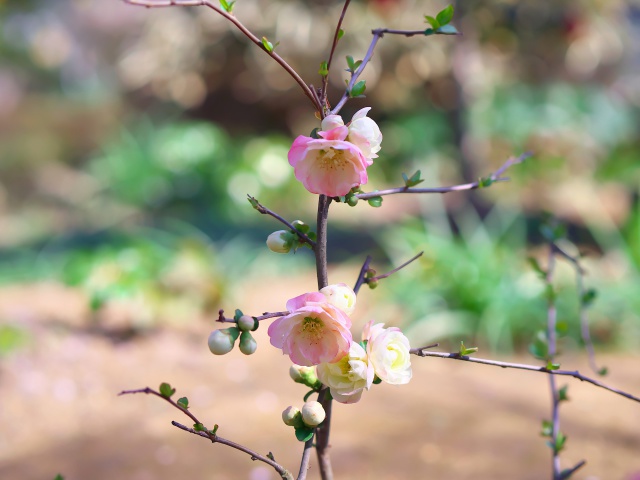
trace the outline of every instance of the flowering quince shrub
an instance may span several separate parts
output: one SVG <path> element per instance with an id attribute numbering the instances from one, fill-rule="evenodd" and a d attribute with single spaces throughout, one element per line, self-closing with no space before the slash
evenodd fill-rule
<path id="1" fill-rule="evenodd" d="M 315 229 L 299 220 L 290 222 L 249 195 L 250 205 L 262 214 L 271 216 L 287 228 L 270 234 L 265 243 L 272 252 L 285 254 L 302 246 L 312 249 L 315 258 L 318 290 L 296 296 L 286 302 L 286 311 L 251 316 L 238 309 L 230 319 L 220 309 L 218 321 L 232 326 L 214 330 L 208 338 L 209 350 L 216 355 L 229 354 L 238 340 L 240 352 L 249 356 L 257 350 L 257 344 L 251 333 L 267 321 L 270 344 L 288 356 L 293 364 L 289 371 L 292 380 L 309 388 L 301 407 L 287 406 L 282 413 L 283 424 L 294 428 L 296 438 L 304 444 L 297 479 L 305 479 L 309 468 L 311 451 L 316 451 L 320 476 L 325 480 L 333 478 L 329 449 L 329 438 L 332 401 L 349 404 L 360 402 L 365 391 L 380 383 L 406 385 L 412 378 L 411 356 L 444 358 L 540 372 L 549 376 L 553 396 L 551 420 L 543 420 L 543 433 L 552 452 L 553 480 L 565 480 L 584 465 L 584 461 L 561 471 L 559 457 L 567 438 L 559 428 L 559 404 L 567 399 L 566 387 L 556 388 L 556 375 L 571 376 L 635 401 L 640 399 L 571 370 L 561 370 L 556 360 L 556 324 L 553 286 L 554 258 L 558 256 L 570 261 L 582 283 L 583 271 L 577 258 L 572 257 L 557 244 L 561 236 L 555 227 L 542 231 L 549 243 L 549 262 L 545 270 L 535 260 L 531 263 L 546 285 L 548 306 L 546 330 L 539 333 L 531 347 L 532 354 L 543 363 L 539 365 L 514 364 L 472 357 L 478 348 L 461 346 L 458 352 L 431 352 L 432 345 L 412 349 L 400 328 L 371 321 L 365 325 L 358 342 L 353 338 L 351 316 L 355 311 L 359 289 L 365 284 L 374 289 L 378 283 L 418 259 L 422 253 L 386 273 L 378 275 L 370 266 L 372 259 L 367 256 L 352 288 L 345 283 L 329 284 L 327 270 L 327 237 L 329 206 L 333 202 L 355 207 L 363 199 L 374 207 L 380 207 L 384 195 L 412 193 L 431 194 L 484 188 L 506 179 L 503 175 L 508 168 L 524 160 L 526 155 L 509 159 L 495 172 L 472 183 L 450 187 L 416 188 L 422 181 L 419 170 L 410 176 L 403 174 L 404 185 L 380 191 L 362 192 L 362 186 L 368 183 L 368 170 L 381 150 L 383 136 L 376 122 L 369 115 L 371 107 L 359 109 L 346 124 L 338 112 L 350 99 L 364 95 L 366 83 L 358 80 L 382 35 L 457 35 L 457 29 L 451 25 L 454 10 L 450 5 L 435 16 L 425 16 L 426 27 L 423 31 L 375 29 L 369 50 L 361 61 L 346 57 L 350 78 L 343 94 L 332 109 L 327 93 L 328 78 L 336 46 L 344 32 L 340 27 L 351 1 L 346 0 L 336 27 L 329 59 L 320 63 L 321 87 L 317 89 L 306 83 L 275 51 L 276 46 L 265 37 L 259 38 L 249 31 L 233 13 L 234 2 L 219 0 L 219 5 L 207 0 L 123 0 L 128 3 L 147 7 L 204 5 L 231 22 L 252 42 L 286 70 L 311 102 L 315 114 L 321 119 L 320 128 L 309 136 L 300 135 L 293 142 L 287 156 L 296 178 L 309 192 L 318 196 L 318 211 Z M 217 423 L 210 429 L 190 411 L 187 397 L 172 400 L 175 389 L 163 382 L 158 391 L 148 388 L 121 392 L 152 394 L 162 398 L 190 418 L 194 427 L 172 422 L 178 428 L 242 451 L 273 468 L 284 479 L 294 479 L 292 472 L 278 463 L 272 454 L 264 455 L 219 436 Z M 595 295 L 580 290 L 580 319 L 586 318 L 584 311 Z"/>

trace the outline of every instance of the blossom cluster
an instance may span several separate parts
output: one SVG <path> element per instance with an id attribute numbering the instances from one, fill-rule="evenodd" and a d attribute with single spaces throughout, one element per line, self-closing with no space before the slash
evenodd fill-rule
<path id="1" fill-rule="evenodd" d="M 367 169 L 372 163 L 381 147 L 382 135 L 377 124 L 366 116 L 371 107 L 366 107 L 355 113 L 347 126 L 339 115 L 330 115 L 323 119 L 320 130 L 316 134 L 321 138 L 314 138 L 300 135 L 296 138 L 288 154 L 289 164 L 294 167 L 294 174 L 309 192 L 333 197 L 344 196 L 353 188 L 368 182 Z"/>
<path id="2" fill-rule="evenodd" d="M 354 341 L 350 330 L 351 322 L 349 317 L 355 309 L 356 296 L 352 289 L 343 283 L 326 287 L 317 292 L 307 293 L 287 301 L 288 314 L 275 320 L 270 326 L 268 332 L 271 344 L 280 349 L 296 364 L 302 366 L 316 366 L 317 379 L 328 387 L 334 399 L 342 403 L 354 403 L 359 401 L 364 390 L 368 390 L 376 379 L 392 384 L 404 384 L 409 382 L 412 375 L 408 340 L 397 327 L 384 328 L 384 324 L 369 322 L 363 330 L 360 343 Z"/>

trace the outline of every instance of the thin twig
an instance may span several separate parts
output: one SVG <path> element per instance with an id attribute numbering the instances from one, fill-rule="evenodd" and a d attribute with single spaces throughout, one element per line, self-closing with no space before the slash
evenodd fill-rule
<path id="1" fill-rule="evenodd" d="M 199 431 L 185 426 L 172 420 L 173 425 L 181 429 L 186 431 L 208 439 L 213 443 L 220 443 L 249 454 L 253 460 L 258 460 L 267 464 L 274 468 L 281 477 L 288 479 L 293 480 L 292 474 L 282 466 L 273 460 L 237 443 L 223 438 L 207 429 L 203 431 Z M 127 390 L 121 391 L 118 396 L 141 393 L 154 395 L 166 401 L 174 407 L 186 415 L 196 424 L 203 425 L 188 409 L 182 407 L 168 397 L 164 396 L 159 392 L 147 387 L 141 389 Z"/>
<path id="2" fill-rule="evenodd" d="M 322 87 L 320 97 L 320 101 L 323 106 L 327 104 L 327 96 L 328 78 L 332 62 L 336 47 L 338 43 L 339 37 L 339 33 L 348 8 L 351 0 L 346 0 L 343 8 L 335 30 L 334 36 L 330 53 L 329 58 L 327 62 L 327 75 L 322 77 Z"/>
<path id="3" fill-rule="evenodd" d="M 301 241 L 310 245 L 314 250 L 316 247 L 316 242 L 312 240 L 305 234 L 296 229 L 292 224 L 276 213 L 262 205 L 258 200 L 251 196 L 247 195 L 250 201 L 254 207 L 259 213 L 264 214 L 271 216 L 288 227 L 299 237 Z"/>
<path id="4" fill-rule="evenodd" d="M 371 192 L 355 194 L 354 197 L 361 199 L 367 199 L 387 195 L 408 193 L 415 194 L 440 193 L 441 194 L 457 191 L 466 191 L 480 188 L 484 183 L 480 180 L 475 182 L 447 187 L 421 188 L 405 187 L 407 186 Z M 511 157 L 497 170 L 488 177 L 492 183 L 499 182 L 508 181 L 509 177 L 502 177 L 503 173 L 511 166 L 522 162 L 532 155 L 529 153 L 525 153 L 517 157 Z M 482 188 L 487 188 L 483 186 Z"/>
<path id="5" fill-rule="evenodd" d="M 554 243 L 553 247 L 557 253 L 567 260 L 571 264 L 575 271 L 578 294 L 579 310 L 579 316 L 581 328 L 581 336 L 583 340 L 587 354 L 590 367 L 596 374 L 601 374 L 602 371 L 596 362 L 594 345 L 591 337 L 587 312 L 584 299 L 585 297 L 584 279 L 585 271 L 582 267 L 578 258 L 571 255 L 558 245 Z"/>
<path id="6" fill-rule="evenodd" d="M 205 6 L 213 10 L 235 25 L 246 37 L 269 55 L 289 74 L 300 87 L 313 104 L 315 108 L 322 112 L 322 105 L 318 104 L 310 88 L 292 67 L 281 57 L 273 50 L 269 51 L 263 44 L 261 40 L 251 32 L 232 14 L 220 8 L 210 0 L 122 0 L 128 4 L 142 6 L 149 8 L 179 6 Z"/>
<path id="7" fill-rule="evenodd" d="M 404 263 L 390 271 L 383 274 L 372 277 L 364 280 L 367 284 L 372 281 L 375 281 L 386 278 L 402 269 L 410 264 L 419 258 L 425 253 L 422 251 Z"/>
<path id="8" fill-rule="evenodd" d="M 354 287 L 354 293 L 358 294 L 359 291 L 365 280 L 365 276 L 369 268 L 372 258 L 369 254 L 367 256 L 360 270 L 356 283 Z"/>
<path id="9" fill-rule="evenodd" d="M 314 435 L 310 439 L 305 442 L 301 460 L 301 462 L 297 480 L 305 480 L 309 469 L 310 464 L 310 460 L 311 454 L 313 447 Z"/>
<path id="10" fill-rule="evenodd" d="M 607 385 L 594 379 L 582 375 L 579 371 L 563 370 L 552 370 L 542 367 L 534 365 L 505 362 L 479 358 L 467 356 L 463 356 L 458 353 L 436 352 L 428 352 L 418 348 L 410 349 L 410 353 L 423 357 L 432 357 L 445 358 L 505 368 L 510 368 L 530 371 L 544 373 L 552 375 L 566 376 L 575 378 L 581 381 L 586 382 L 626 398 L 640 403 L 640 397 L 635 396 L 626 392 Z"/>
<path id="11" fill-rule="evenodd" d="M 580 460 L 582 461 L 578 462 L 575 466 L 570 469 L 565 470 L 561 472 L 560 479 L 561 480 L 565 480 L 570 478 L 573 474 L 574 473 L 581 468 L 586 464 L 586 460 Z"/>
<path id="12" fill-rule="evenodd" d="M 552 363 L 555 359 L 557 343 L 556 337 L 556 327 L 557 311 L 555 301 L 555 294 L 553 291 L 553 279 L 555 268 L 555 252 L 552 242 L 549 247 L 548 264 L 545 278 L 545 282 L 549 292 L 547 303 L 547 350 L 548 362 Z M 554 376 L 549 374 L 549 382 L 552 400 L 551 416 L 552 420 L 551 444 L 552 454 L 552 475 L 553 480 L 559 480 L 561 468 L 558 445 L 558 436 L 560 432 L 560 426 L 559 409 L 560 401 L 559 394 Z"/>
<path id="13" fill-rule="evenodd" d="M 280 317 L 288 315 L 291 312 L 287 311 L 283 311 L 279 312 L 264 312 L 261 316 L 252 317 L 259 321 L 276 317 Z M 226 323 L 236 323 L 235 318 L 228 318 L 224 316 L 224 310 L 220 308 L 218 317 L 216 320 L 217 322 Z"/>

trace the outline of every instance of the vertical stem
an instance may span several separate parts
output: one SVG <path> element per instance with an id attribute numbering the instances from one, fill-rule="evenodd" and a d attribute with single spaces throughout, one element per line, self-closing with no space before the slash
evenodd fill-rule
<path id="1" fill-rule="evenodd" d="M 326 387 L 319 393 L 318 400 L 322 405 L 326 414 L 325 420 L 322 424 L 316 431 L 316 451 L 322 480 L 333 480 L 333 475 L 329 451 L 329 439 L 331 420 L 332 399 Z M 328 210 L 332 199 L 320 194 L 318 202 L 317 225 L 317 235 L 315 252 L 318 286 L 318 290 L 328 285 L 327 262 L 327 228 Z"/>
<path id="2" fill-rule="evenodd" d="M 553 363 L 556 353 L 556 328 L 557 312 L 552 284 L 555 266 L 555 248 L 553 243 L 551 243 L 549 249 L 548 265 L 546 277 L 547 288 L 550 290 L 548 294 L 547 327 L 548 353 L 549 360 Z M 561 468 L 559 453 L 557 449 L 557 443 L 560 424 L 559 413 L 559 397 L 555 379 L 553 375 L 549 375 L 549 382 L 552 398 L 552 480 L 559 480 Z"/>

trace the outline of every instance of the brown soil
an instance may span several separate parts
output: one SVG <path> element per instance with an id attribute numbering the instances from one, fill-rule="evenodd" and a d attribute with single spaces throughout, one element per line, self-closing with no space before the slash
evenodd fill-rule
<path id="1" fill-rule="evenodd" d="M 0 367 L 0 478 L 26 480 L 53 479 L 58 472 L 67 480 L 240 479 L 277 479 L 273 470 L 228 447 L 213 444 L 170 425 L 172 419 L 188 425 L 190 420 L 158 398 L 144 395 L 117 397 L 118 391 L 169 382 L 190 399 L 191 409 L 209 427 L 218 422 L 220 435 L 264 453 L 271 451 L 279 462 L 296 472 L 302 445 L 280 419 L 280 413 L 287 405 L 301 405 L 305 388 L 290 381 L 287 373 L 290 362 L 269 345 L 265 327 L 257 331 L 258 351 L 252 358 L 235 351 L 221 358 L 210 355 L 205 342 L 212 324 L 200 322 L 187 328 L 166 328 L 122 342 L 86 330 L 86 301 L 78 293 L 53 284 L 0 289 L 0 319 L 19 321 L 31 332 L 31 342 L 4 358 Z M 549 396 L 546 375 L 475 365 L 448 360 L 415 358 L 413 382 L 405 386 L 378 385 L 356 405 L 335 405 L 332 429 L 332 456 L 337 479 L 544 479 L 550 476 L 550 453 L 539 433 L 541 419 L 549 417 Z M 584 458 L 588 463 L 572 478 L 610 480 L 640 478 L 640 404 L 568 378 L 570 401 L 562 407 L 562 430 L 570 437 L 561 459 L 565 468 Z M 606 382 L 639 395 L 640 391 L 637 356 L 607 355 L 600 358 L 612 370 Z M 280 304 L 286 296 L 263 290 L 253 301 L 258 312 Z M 588 370 L 583 358 L 563 358 L 563 367 Z M 308 478 L 318 478 L 315 458 Z M 510 360 L 529 362 L 525 357 Z"/>

